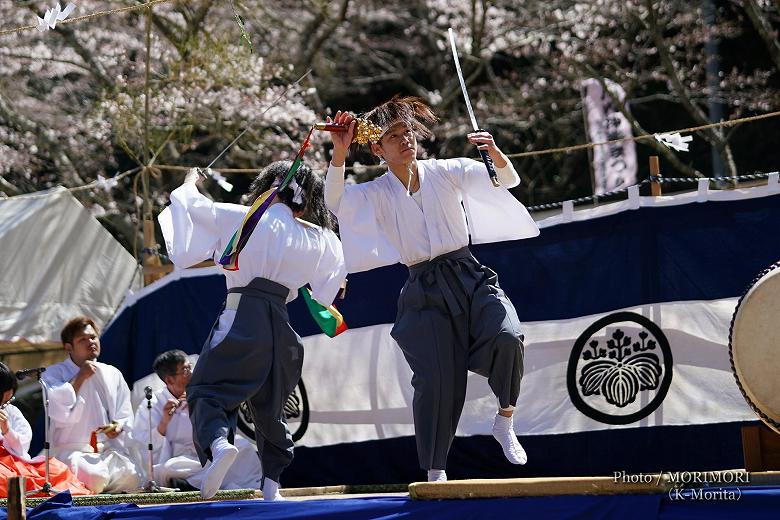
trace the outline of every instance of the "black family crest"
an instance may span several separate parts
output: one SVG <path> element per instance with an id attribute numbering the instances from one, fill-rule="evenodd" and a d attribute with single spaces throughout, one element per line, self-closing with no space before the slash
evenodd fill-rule
<path id="1" fill-rule="evenodd" d="M 284 406 L 284 414 L 294 441 L 300 440 L 306 432 L 308 426 L 310 413 L 307 393 L 302 378 L 289 396 Z M 244 402 L 238 408 L 237 425 L 238 429 L 251 441 L 255 442 L 255 427 L 248 403 Z"/>
<path id="2" fill-rule="evenodd" d="M 609 424 L 630 424 L 647 416 L 660 406 L 670 386 L 672 377 L 672 355 L 668 341 L 661 328 L 645 317 L 631 312 L 618 312 L 599 319 L 584 331 L 575 343 L 570 356 L 567 374 L 567 384 L 570 398 L 577 409 L 592 419 Z"/>

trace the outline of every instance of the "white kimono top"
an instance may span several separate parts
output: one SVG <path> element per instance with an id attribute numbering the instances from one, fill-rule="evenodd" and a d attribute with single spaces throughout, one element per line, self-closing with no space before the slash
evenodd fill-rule
<path id="1" fill-rule="evenodd" d="M 160 434 L 157 427 L 164 412 L 164 407 L 169 400 L 175 399 L 166 386 L 161 389 L 153 394 L 151 401 L 151 419 L 153 454 L 153 463 L 157 464 L 165 461 L 173 457 L 184 456 L 197 460 L 198 458 L 193 441 L 193 433 L 188 406 L 180 405 L 175 411 L 167 427 L 165 436 Z M 146 399 L 143 399 L 137 409 L 135 416 L 132 437 L 146 449 L 149 442 L 149 417 Z"/>
<path id="2" fill-rule="evenodd" d="M 92 452 L 90 441 L 91 433 L 97 428 L 113 421 L 118 422 L 124 429 L 117 438 L 111 439 L 99 435 L 99 441 L 104 443 L 105 448 L 124 452 L 132 430 L 133 420 L 129 389 L 120 371 L 113 366 L 98 362 L 96 373 L 85 381 L 77 394 L 69 381 L 78 373 L 79 367 L 68 357 L 65 361 L 52 365 L 42 374 L 42 378 L 49 387 L 49 412 L 51 419 L 51 447 L 54 455 L 63 460 L 75 451 Z"/>
<path id="3" fill-rule="evenodd" d="M 407 194 L 407 187 L 390 171 L 373 180 L 360 184 L 343 186 L 344 167 L 329 166 L 326 182 L 325 195 L 327 206 L 338 218 L 348 272 L 358 272 L 400 262 L 406 265 L 412 265 L 464 247 L 469 244 L 469 234 L 474 244 L 529 238 L 539 235 L 539 229 L 522 204 L 503 186 L 497 188 L 492 185 L 483 162 L 462 158 L 443 160 L 422 160 L 417 162 L 420 185 L 420 204 Z M 518 178 L 510 163 L 502 169 L 512 178 Z"/>
<path id="4" fill-rule="evenodd" d="M 32 430 L 29 423 L 23 415 L 21 411 L 12 404 L 8 404 L 4 410 L 8 416 L 9 420 L 9 431 L 4 435 L 0 432 L 0 440 L 2 440 L 3 447 L 10 453 L 22 459 L 29 460 L 29 456 L 28 452 L 32 438 Z"/>
<path id="5" fill-rule="evenodd" d="M 239 258 L 239 271 L 223 270 L 228 288 L 247 286 L 257 276 L 282 284 L 291 290 L 287 302 L 296 298 L 298 289 L 307 283 L 311 285 L 313 298 L 325 306 L 331 305 L 346 276 L 346 272 L 341 243 L 334 232 L 295 218 L 287 204 L 275 203 L 267 209 L 249 239 Z M 169 256 L 177 267 L 187 267 L 211 257 L 217 263 L 229 241 L 240 225 L 250 207 L 240 205 L 214 202 L 200 193 L 194 183 L 186 183 L 171 193 L 171 204 L 158 216 Z"/>

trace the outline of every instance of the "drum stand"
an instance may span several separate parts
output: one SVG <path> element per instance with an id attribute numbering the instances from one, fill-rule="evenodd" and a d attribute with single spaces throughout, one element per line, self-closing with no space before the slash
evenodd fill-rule
<path id="1" fill-rule="evenodd" d="M 25 495 L 30 495 L 43 494 L 48 496 L 52 496 L 62 491 L 58 489 L 53 488 L 50 482 L 50 468 L 49 464 L 50 456 L 50 441 L 49 437 L 50 419 L 48 409 L 49 400 L 48 397 L 48 386 L 41 377 L 41 370 L 36 373 L 37 380 L 41 387 L 42 391 L 42 399 L 44 411 L 44 445 L 45 467 L 45 482 L 41 489 L 28 491 Z"/>
<path id="2" fill-rule="evenodd" d="M 754 425 L 743 425 L 741 429 L 744 462 L 746 471 L 751 472 L 757 472 L 776 471 L 780 470 L 780 434 L 776 431 L 769 428 L 764 423 L 759 423 Z"/>
<path id="3" fill-rule="evenodd" d="M 154 481 L 153 458 L 152 429 L 152 415 L 151 411 L 152 407 L 151 403 L 152 395 L 152 390 L 148 385 L 145 389 L 145 398 L 147 402 L 148 422 L 148 432 L 149 438 L 147 447 L 148 453 L 148 479 L 144 486 L 136 492 L 143 493 L 158 493 L 179 491 L 179 488 L 172 488 L 160 486 Z"/>

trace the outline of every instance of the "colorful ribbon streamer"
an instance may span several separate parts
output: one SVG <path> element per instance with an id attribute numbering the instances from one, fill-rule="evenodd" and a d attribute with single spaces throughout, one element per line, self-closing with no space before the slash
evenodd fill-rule
<path id="1" fill-rule="evenodd" d="M 334 337 L 348 329 L 348 327 L 343 317 L 333 304 L 327 308 L 312 298 L 311 291 L 308 287 L 300 287 L 299 293 L 306 303 L 308 309 L 313 318 L 323 332 L 330 337 Z"/>
<path id="2" fill-rule="evenodd" d="M 290 183 L 301 164 L 305 151 L 310 145 L 310 140 L 314 127 L 311 128 L 282 182 L 275 190 L 269 190 L 260 196 L 253 204 L 239 228 L 232 237 L 219 261 L 224 269 L 232 271 L 239 270 L 239 256 L 262 216 L 271 204 L 278 193 Z"/>

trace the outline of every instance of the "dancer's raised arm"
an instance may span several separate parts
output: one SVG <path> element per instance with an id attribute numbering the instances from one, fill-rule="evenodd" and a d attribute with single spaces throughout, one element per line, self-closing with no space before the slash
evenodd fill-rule
<path id="1" fill-rule="evenodd" d="M 340 204 L 344 189 L 344 166 L 350 144 L 351 145 L 355 129 L 355 117 L 347 112 L 338 111 L 332 120 L 329 116 L 327 122 L 333 122 L 338 124 L 342 124 L 349 127 L 348 132 L 330 132 L 330 136 L 334 147 L 332 156 L 326 177 L 325 190 L 325 202 L 329 210 L 336 212 Z"/>

